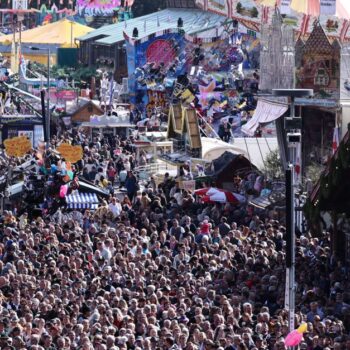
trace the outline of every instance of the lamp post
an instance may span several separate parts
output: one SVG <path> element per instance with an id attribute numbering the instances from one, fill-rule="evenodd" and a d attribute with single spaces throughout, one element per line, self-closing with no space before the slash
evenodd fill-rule
<path id="1" fill-rule="evenodd" d="M 302 177 L 301 160 L 301 138 L 302 120 L 300 116 L 296 117 L 295 114 L 295 98 L 308 97 L 313 96 L 313 89 L 273 89 L 273 95 L 282 97 L 282 96 L 290 98 L 290 116 L 285 118 L 285 123 L 284 128 L 287 132 L 287 142 L 289 149 L 288 163 L 285 170 L 286 178 L 286 282 L 285 305 L 289 313 L 289 331 L 293 331 L 295 328 L 294 319 L 295 321 L 295 183 L 294 178 L 295 170 L 295 166 L 298 161 L 297 157 L 299 156 L 299 170 L 300 178 Z"/>
<path id="2" fill-rule="evenodd" d="M 47 53 L 47 108 L 45 124 L 46 130 L 46 139 L 47 137 L 46 147 L 49 148 L 50 140 L 50 124 L 51 120 L 50 109 L 50 48 L 42 48 L 31 46 L 27 47 L 31 50 L 36 51 L 46 51 Z"/>

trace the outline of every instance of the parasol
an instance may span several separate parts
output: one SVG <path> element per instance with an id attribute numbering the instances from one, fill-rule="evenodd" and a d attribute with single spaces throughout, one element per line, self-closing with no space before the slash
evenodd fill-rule
<path id="1" fill-rule="evenodd" d="M 211 187 L 213 188 L 207 188 L 196 190 L 195 193 L 196 194 L 200 196 L 203 196 L 203 201 L 208 202 L 230 203 L 237 203 L 235 204 L 244 203 L 245 201 L 245 197 L 239 194 L 221 189 L 215 188 Z"/>

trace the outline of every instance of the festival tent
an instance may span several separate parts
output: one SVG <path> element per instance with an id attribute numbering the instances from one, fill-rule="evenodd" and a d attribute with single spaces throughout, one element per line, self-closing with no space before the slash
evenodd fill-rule
<path id="1" fill-rule="evenodd" d="M 241 154 L 246 157 L 248 157 L 248 153 L 244 150 L 240 148 L 228 143 L 223 141 L 220 139 L 205 137 L 201 137 L 202 145 L 202 158 L 207 161 L 212 161 L 215 159 L 219 158 L 222 154 L 226 152 L 230 152 L 234 154 Z"/>
<path id="2" fill-rule="evenodd" d="M 244 177 L 252 172 L 259 173 L 259 171 L 256 166 L 251 163 L 247 158 L 240 154 L 237 155 L 227 151 L 218 158 L 213 160 L 209 168 L 210 169 L 205 172 L 205 176 L 210 176 L 215 182 L 216 186 L 222 189 L 231 191 L 233 182 L 233 177 L 237 175 L 243 178 Z"/>
<path id="3" fill-rule="evenodd" d="M 21 44 L 22 42 L 21 50 L 25 58 L 30 60 L 45 64 L 47 63 L 47 53 L 49 48 L 52 58 L 51 64 L 55 63 L 58 48 L 76 48 L 76 44 L 75 39 L 80 36 L 85 35 L 94 29 L 66 19 L 62 19 L 62 20 L 42 26 L 37 27 L 32 29 L 26 30 L 21 33 Z M 0 36 L 0 52 L 6 56 L 11 55 L 11 46 L 13 38 L 13 34 Z M 32 46 L 40 50 L 31 50 L 30 46 Z M 15 40 L 18 42 L 18 35 Z"/>

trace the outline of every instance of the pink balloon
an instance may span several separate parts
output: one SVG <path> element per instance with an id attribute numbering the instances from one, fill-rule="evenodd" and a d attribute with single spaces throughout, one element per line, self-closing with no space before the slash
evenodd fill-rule
<path id="1" fill-rule="evenodd" d="M 288 334 L 285 339 L 285 341 L 284 341 L 286 346 L 291 346 L 291 347 L 299 345 L 302 340 L 303 336 L 303 335 L 296 330 L 294 330 Z"/>
<path id="2" fill-rule="evenodd" d="M 64 198 L 66 195 L 68 190 L 68 186 L 66 185 L 62 185 L 60 188 L 60 198 Z"/>

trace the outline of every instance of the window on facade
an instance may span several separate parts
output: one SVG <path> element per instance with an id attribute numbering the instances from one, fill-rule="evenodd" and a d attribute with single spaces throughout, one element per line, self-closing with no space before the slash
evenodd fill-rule
<path id="1" fill-rule="evenodd" d="M 317 72 L 314 79 L 314 83 L 315 85 L 324 86 L 328 86 L 329 82 L 329 76 L 325 69 L 321 68 L 317 70 Z"/>

